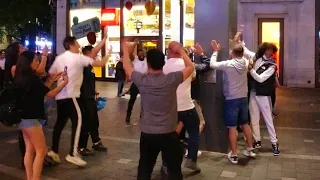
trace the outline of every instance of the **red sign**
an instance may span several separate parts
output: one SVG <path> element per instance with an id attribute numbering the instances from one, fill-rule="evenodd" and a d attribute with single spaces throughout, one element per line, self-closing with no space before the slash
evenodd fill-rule
<path id="1" fill-rule="evenodd" d="M 101 14 L 101 26 L 116 26 L 120 25 L 119 14 L 119 10 L 114 8 L 108 8 L 106 9 L 102 9 Z"/>

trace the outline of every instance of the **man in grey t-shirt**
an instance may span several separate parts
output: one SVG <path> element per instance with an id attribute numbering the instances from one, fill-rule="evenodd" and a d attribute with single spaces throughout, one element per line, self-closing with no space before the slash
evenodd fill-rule
<path id="1" fill-rule="evenodd" d="M 154 49 L 147 51 L 148 74 L 143 74 L 134 70 L 130 63 L 128 50 L 126 41 L 122 42 L 123 58 L 123 64 L 127 75 L 138 88 L 141 95 L 141 126 L 140 149 L 140 156 L 137 180 L 150 180 L 153 169 L 159 152 L 162 152 L 164 160 L 168 163 L 168 172 L 170 180 L 182 180 L 183 178 L 181 168 L 183 153 L 176 130 L 178 121 L 177 112 L 177 102 L 176 91 L 178 86 L 192 74 L 194 70 L 194 66 L 189 57 L 184 58 L 186 68 L 181 71 L 170 73 L 165 75 L 162 70 L 165 63 L 165 56 L 160 50 Z M 181 44 L 177 42 L 173 42 L 173 50 L 177 52 L 183 52 L 184 54 Z"/>

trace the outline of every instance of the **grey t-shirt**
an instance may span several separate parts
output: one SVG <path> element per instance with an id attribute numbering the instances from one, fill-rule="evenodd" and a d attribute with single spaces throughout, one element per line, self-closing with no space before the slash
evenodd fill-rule
<path id="1" fill-rule="evenodd" d="M 183 82 L 183 75 L 181 71 L 175 72 L 170 73 L 166 75 L 162 73 L 158 74 L 143 74 L 139 72 L 134 71 L 131 76 L 132 81 L 138 88 L 141 95 L 141 132 L 149 134 L 164 134 L 169 133 L 175 131 L 178 122 L 177 111 L 177 102 L 176 91 L 179 85 L 179 84 Z"/>

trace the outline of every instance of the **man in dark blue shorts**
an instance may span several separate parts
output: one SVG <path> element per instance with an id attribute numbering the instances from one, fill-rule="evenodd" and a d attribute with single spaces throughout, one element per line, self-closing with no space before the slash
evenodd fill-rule
<path id="1" fill-rule="evenodd" d="M 216 41 L 212 41 L 212 45 L 214 52 L 212 55 L 210 62 L 210 67 L 214 69 L 223 71 L 223 92 L 225 97 L 224 108 L 224 122 L 227 127 L 229 131 L 229 139 L 231 147 L 231 151 L 228 155 L 228 160 L 233 164 L 238 164 L 237 147 L 237 125 L 239 124 L 242 128 L 244 132 L 246 138 L 247 144 L 247 149 L 242 153 L 248 157 L 254 157 L 257 155 L 252 151 L 253 149 L 252 134 L 251 129 L 248 123 L 248 98 L 247 100 L 248 92 L 247 77 L 248 67 L 249 61 L 243 58 L 244 48 L 240 45 L 235 45 L 232 51 L 232 59 L 225 61 L 217 62 L 217 56 L 220 49 L 220 45 Z"/>

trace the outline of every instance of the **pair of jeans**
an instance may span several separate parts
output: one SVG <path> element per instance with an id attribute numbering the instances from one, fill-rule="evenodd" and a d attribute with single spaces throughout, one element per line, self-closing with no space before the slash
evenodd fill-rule
<path id="1" fill-rule="evenodd" d="M 88 140 L 90 134 L 92 141 L 92 143 L 96 143 L 100 142 L 99 133 L 99 120 L 97 108 L 95 99 L 93 98 L 84 98 L 80 100 L 82 116 L 82 125 L 79 142 L 79 148 L 87 148 Z"/>
<path id="2" fill-rule="evenodd" d="M 138 94 L 139 94 L 139 91 L 137 87 L 133 82 L 130 89 L 130 98 L 128 104 L 127 115 L 126 122 L 128 123 L 130 122 L 130 118 L 132 113 L 132 110 Z"/>
<path id="3" fill-rule="evenodd" d="M 193 160 L 191 161 L 196 162 L 197 160 L 197 155 L 199 148 L 200 135 L 199 128 L 200 122 L 198 114 L 195 108 L 185 111 L 179 111 L 178 114 L 178 120 L 181 121 L 184 125 L 185 130 L 187 131 L 189 135 L 188 142 L 188 156 L 187 158 Z"/>
<path id="4" fill-rule="evenodd" d="M 182 180 L 183 178 L 181 169 L 181 165 L 183 158 L 183 149 L 180 143 L 179 138 L 176 132 L 165 134 L 147 134 L 142 132 L 140 139 L 140 158 L 139 163 L 137 180 L 150 180 L 152 172 L 156 162 L 159 152 L 161 152 L 163 159 L 167 162 L 168 174 L 169 180 Z"/>
<path id="5" fill-rule="evenodd" d="M 124 80 L 118 80 L 118 89 L 117 96 L 120 96 L 121 92 L 122 93 L 124 85 Z"/>

